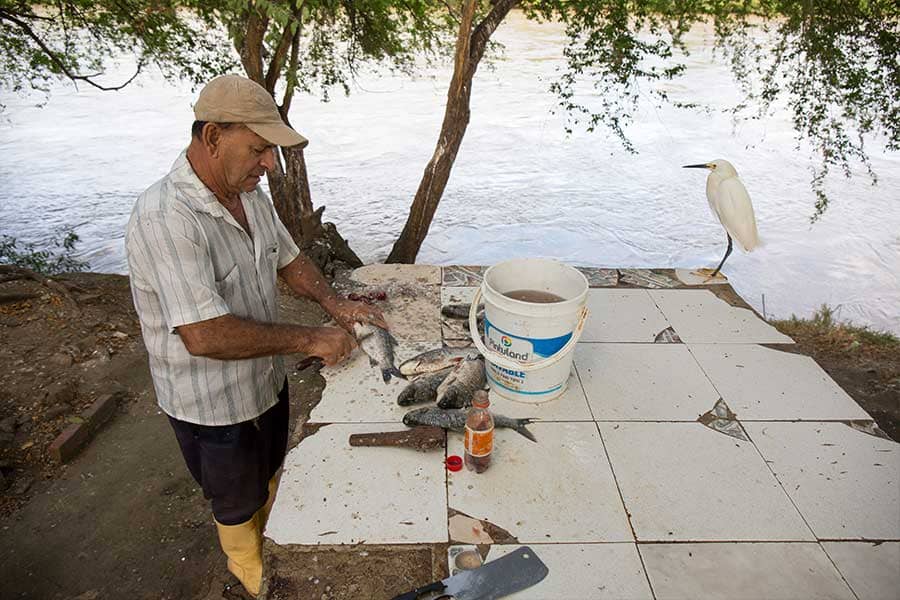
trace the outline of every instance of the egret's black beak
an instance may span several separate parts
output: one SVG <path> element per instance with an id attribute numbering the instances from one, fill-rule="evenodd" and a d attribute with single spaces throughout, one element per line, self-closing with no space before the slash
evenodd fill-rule
<path id="1" fill-rule="evenodd" d="M 685 165 L 681 168 L 710 168 L 709 165 L 704 163 L 704 164 Z"/>

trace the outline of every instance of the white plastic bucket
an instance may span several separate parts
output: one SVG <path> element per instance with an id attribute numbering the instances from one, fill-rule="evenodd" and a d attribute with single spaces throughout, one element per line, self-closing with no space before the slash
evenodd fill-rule
<path id="1" fill-rule="evenodd" d="M 589 285 L 583 274 L 571 267 L 553 260 L 541 259 L 517 259 L 495 265 L 487 270 L 481 286 L 474 296 L 469 317 L 473 341 L 486 360 L 486 373 L 491 389 L 502 396 L 519 402 L 538 403 L 553 399 L 565 392 L 574 356 L 575 345 L 580 337 L 587 317 L 586 301 Z M 547 292 L 563 297 L 562 301 L 550 303 L 527 302 L 510 298 L 504 294 L 519 290 L 534 290 Z M 484 340 L 478 336 L 477 311 L 482 296 L 485 307 Z"/>

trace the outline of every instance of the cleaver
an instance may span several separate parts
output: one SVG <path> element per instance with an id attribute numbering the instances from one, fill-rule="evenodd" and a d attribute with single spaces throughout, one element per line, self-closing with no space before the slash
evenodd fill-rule
<path id="1" fill-rule="evenodd" d="M 523 546 L 511 553 L 486 563 L 479 568 L 463 571 L 451 577 L 430 584 L 397 596 L 392 600 L 423 600 L 427 598 L 452 598 L 456 600 L 495 600 L 532 586 L 543 580 L 549 572 L 548 568 L 529 547 Z"/>

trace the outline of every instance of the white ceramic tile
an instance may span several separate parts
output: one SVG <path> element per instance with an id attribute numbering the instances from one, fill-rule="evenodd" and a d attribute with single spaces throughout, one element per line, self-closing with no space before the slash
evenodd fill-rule
<path id="1" fill-rule="evenodd" d="M 639 541 L 719 541 L 812 540 L 813 536 L 752 444 L 735 439 L 696 423 L 669 423 L 601 422 L 599 427 L 636 534 Z"/>
<path id="2" fill-rule="evenodd" d="M 827 373 L 810 357 L 749 344 L 691 344 L 689 348 L 724 400 L 740 420 L 839 420 L 870 419 L 869 415 L 829 377 Z"/>
<path id="3" fill-rule="evenodd" d="M 695 421 L 699 416 L 712 408 L 719 396 L 685 346 L 681 344 L 578 344 L 575 357 L 576 366 L 595 420 L 680 420 Z"/>
<path id="4" fill-rule="evenodd" d="M 394 377 L 385 385 L 379 368 L 370 366 L 368 357 L 360 350 L 355 350 L 350 359 L 335 367 L 326 367 L 320 372 L 327 381 L 319 404 L 311 411 L 309 422 L 326 423 L 347 423 L 362 422 L 379 423 L 400 422 L 404 414 L 413 407 L 400 407 L 396 402 L 398 395 L 408 385 L 408 381 Z M 413 344 L 400 344 L 396 351 L 395 365 L 399 365 L 405 360 L 425 351 L 438 347 L 439 344 Z"/>
<path id="5" fill-rule="evenodd" d="M 641 544 L 639 548 L 657 600 L 762 600 L 795 600 L 804 599 L 827 600 L 853 600 L 854 596 L 819 545 L 815 543 L 714 543 L 710 544 Z"/>
<path id="6" fill-rule="evenodd" d="M 388 300 L 377 304 L 381 308 L 392 333 L 399 342 L 440 342 L 442 337 L 440 307 L 440 287 L 419 285 L 415 286 L 409 286 L 402 284 L 398 289 L 387 289 Z"/>
<path id="7" fill-rule="evenodd" d="M 441 285 L 441 267 L 432 265 L 382 264 L 372 264 L 356 269 L 351 276 L 354 281 L 368 285 L 382 285 L 392 283 L 401 283 L 419 285 Z"/>
<path id="8" fill-rule="evenodd" d="M 602 544 L 529 544 L 530 549 L 548 566 L 549 573 L 543 581 L 527 589 L 508 596 L 508 600 L 624 600 L 652 599 L 652 595 L 636 547 L 633 543 L 610 543 Z M 487 556 L 488 561 L 501 557 L 517 549 L 521 545 L 492 545 Z"/>
<path id="9" fill-rule="evenodd" d="M 513 431 L 497 428 L 491 468 L 479 475 L 465 470 L 448 473 L 448 494 L 450 507 L 471 517 L 487 521 L 504 529 L 523 543 L 629 541 L 633 539 L 597 429 L 593 423 L 539 423 L 528 426 L 539 442 L 533 443 Z M 464 455 L 463 435 L 452 434 L 448 441 L 450 454 Z"/>
<path id="10" fill-rule="evenodd" d="M 477 287 L 451 287 L 445 286 L 441 288 L 441 305 L 470 304 L 474 295 L 477 290 Z"/>
<path id="11" fill-rule="evenodd" d="M 900 542 L 886 542 L 878 544 L 867 542 L 823 542 L 822 545 L 857 596 L 861 600 L 897 600 L 900 596 Z"/>
<path id="12" fill-rule="evenodd" d="M 491 390 L 489 394 L 493 411 L 513 418 L 531 418 L 541 421 L 592 421 L 593 418 L 580 382 L 573 369 L 568 380 L 566 391 L 556 399 L 539 403 L 529 403 L 507 399 Z"/>
<path id="13" fill-rule="evenodd" d="M 292 449 L 286 458 L 276 500 L 264 535 L 279 544 L 344 544 L 435 543 L 447 541 L 447 511 L 446 507 L 444 453 L 439 451 L 425 453 L 407 449 L 390 448 L 350 447 L 348 441 L 350 434 L 371 431 L 371 424 L 348 425 L 326 425 Z M 385 430 L 400 430 L 402 426 L 381 426 Z"/>
<path id="14" fill-rule="evenodd" d="M 658 333 L 667 328 L 669 324 L 650 297 L 646 290 L 634 289 L 589 289 L 587 303 L 590 314 L 581 339 L 582 342 L 653 342 Z"/>
<path id="15" fill-rule="evenodd" d="M 819 539 L 900 539 L 900 444 L 861 432 L 841 423 L 743 423 L 746 430 Z"/>
<path id="16" fill-rule="evenodd" d="M 760 319 L 749 309 L 734 307 L 707 290 L 685 289 L 687 290 L 652 290 L 648 292 L 683 341 L 687 343 L 792 343 L 791 339 Z"/>

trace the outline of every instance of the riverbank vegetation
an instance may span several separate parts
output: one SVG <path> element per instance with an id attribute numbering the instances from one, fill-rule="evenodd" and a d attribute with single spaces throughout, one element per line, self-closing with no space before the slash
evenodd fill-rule
<path id="1" fill-rule="evenodd" d="M 712 24 L 719 58 L 730 66 L 742 100 L 727 110 L 736 119 L 767 119 L 775 106 L 788 106 L 797 143 L 814 149 L 819 161 L 810 178 L 816 201 L 810 216 L 814 220 L 829 207 L 824 183 L 830 170 L 849 176 L 860 165 L 872 183 L 877 179 L 865 149 L 873 143 L 900 150 L 900 70 L 895 53 L 900 44 L 900 10 L 892 0 L 796 2 L 792 0 L 716 1 L 652 0 L 352 0 L 218 1 L 66 0 L 50 4 L 0 0 L 0 86 L 11 91 L 47 91 L 49 81 L 60 79 L 104 89 L 119 89 L 139 75 L 143 67 L 152 63 L 169 76 L 199 83 L 236 68 L 271 91 L 287 123 L 292 99 L 296 93 L 311 93 L 326 99 L 335 89 L 348 94 L 353 76 L 368 65 L 412 73 L 431 60 L 452 61 L 454 67 L 445 102 L 445 117 L 404 225 L 388 257 L 388 262 L 414 263 L 440 203 L 469 122 L 474 76 L 482 60 L 498 46 L 492 36 L 513 9 L 538 22 L 552 21 L 565 26 L 564 66 L 548 88 L 558 96 L 558 109 L 570 117 L 566 128 L 603 131 L 618 138 L 626 150 L 636 152 L 627 135 L 640 96 L 690 109 L 708 110 L 701 92 L 691 101 L 674 101 L 665 90 L 689 67 L 684 34 L 694 26 Z M 302 148 L 284 149 L 268 180 L 276 208 L 297 241 L 328 271 L 332 261 L 359 264 L 356 257 L 333 227 L 322 223 L 322 206 L 314 207 Z M 103 67 L 124 51 L 137 56 L 137 73 L 125 82 L 107 82 L 102 75 Z"/>

